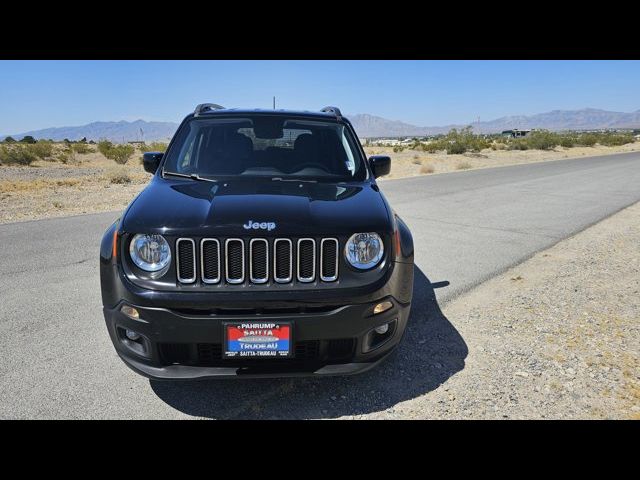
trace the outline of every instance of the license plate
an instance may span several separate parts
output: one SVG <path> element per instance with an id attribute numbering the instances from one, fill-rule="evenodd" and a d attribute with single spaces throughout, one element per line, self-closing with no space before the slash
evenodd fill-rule
<path id="1" fill-rule="evenodd" d="M 225 337 L 223 358 L 280 358 L 293 356 L 291 337 L 292 327 L 290 323 L 282 322 L 273 322 L 258 321 L 254 322 L 245 322 L 223 323 Z"/>

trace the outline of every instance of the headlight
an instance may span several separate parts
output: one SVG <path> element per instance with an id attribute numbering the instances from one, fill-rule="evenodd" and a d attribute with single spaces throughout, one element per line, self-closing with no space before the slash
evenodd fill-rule
<path id="1" fill-rule="evenodd" d="M 372 268 L 380 262 L 384 252 L 384 246 L 382 240 L 378 234 L 372 232 L 368 233 L 356 233 L 350 237 L 345 246 L 345 256 L 348 262 L 356 268 L 364 270 Z"/>
<path id="2" fill-rule="evenodd" d="M 141 269 L 150 272 L 158 272 L 168 266 L 171 260 L 171 253 L 169 243 L 160 235 L 135 234 L 131 241 L 129 250 L 131 259 Z"/>

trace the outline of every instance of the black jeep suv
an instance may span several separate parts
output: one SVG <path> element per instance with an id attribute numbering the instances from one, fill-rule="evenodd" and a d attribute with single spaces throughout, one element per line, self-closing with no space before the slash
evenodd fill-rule
<path id="1" fill-rule="evenodd" d="M 194 379 L 227 376 L 343 375 L 365 371 L 386 357 L 400 342 L 408 319 L 413 285 L 413 244 L 410 230 L 390 207 L 374 179 L 390 172 L 389 156 L 366 156 L 350 122 L 333 106 L 319 112 L 227 109 L 213 104 L 202 104 L 182 121 L 165 153 L 144 153 L 144 170 L 155 174 L 147 187 L 136 197 L 102 239 L 100 265 L 102 297 L 107 328 L 118 354 L 132 370 L 154 379 Z"/>

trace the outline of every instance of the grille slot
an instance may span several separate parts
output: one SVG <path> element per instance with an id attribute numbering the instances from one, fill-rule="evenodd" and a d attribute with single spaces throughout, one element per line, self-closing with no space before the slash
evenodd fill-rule
<path id="1" fill-rule="evenodd" d="M 292 281 L 292 268 L 293 262 L 292 253 L 292 241 L 288 239 L 276 239 L 274 242 L 274 280 L 278 283 L 287 283 Z"/>
<path id="2" fill-rule="evenodd" d="M 338 276 L 338 239 L 326 238 L 321 241 L 320 254 L 320 259 L 321 271 L 320 276 L 322 281 L 330 282 L 336 280 Z"/>
<path id="3" fill-rule="evenodd" d="M 196 279 L 196 259 L 195 242 L 193 239 L 185 238 L 179 238 L 176 242 L 177 257 L 176 264 L 178 281 L 182 283 L 193 283 Z"/>
<path id="4" fill-rule="evenodd" d="M 203 283 L 214 284 L 220 282 L 221 278 L 220 253 L 220 242 L 216 239 L 207 239 L 209 238 L 201 240 L 201 274 Z"/>
<path id="5" fill-rule="evenodd" d="M 269 245 L 267 239 L 252 239 L 250 242 L 250 280 L 254 283 L 266 283 L 269 278 Z"/>
<path id="6" fill-rule="evenodd" d="M 244 242 L 240 239 L 226 239 L 225 246 L 226 255 L 225 259 L 226 275 L 226 281 L 231 284 L 239 284 L 244 282 L 245 273 Z"/>
<path id="7" fill-rule="evenodd" d="M 305 283 L 312 282 L 315 278 L 316 257 L 315 240 L 311 238 L 298 239 L 297 250 L 297 275 L 298 281 Z"/>

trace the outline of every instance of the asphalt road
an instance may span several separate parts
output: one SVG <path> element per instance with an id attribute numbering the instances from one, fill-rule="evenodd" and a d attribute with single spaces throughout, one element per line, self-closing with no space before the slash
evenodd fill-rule
<path id="1" fill-rule="evenodd" d="M 116 356 L 103 323 L 98 276 L 98 248 L 102 232 L 119 214 L 111 213 L 0 225 L 0 418 L 334 418 L 392 409 L 395 404 L 430 392 L 464 367 L 469 348 L 455 328 L 455 319 L 445 319 L 438 305 L 539 251 L 640 200 L 640 154 L 632 153 L 463 172 L 380 182 L 384 193 L 412 229 L 416 248 L 416 281 L 411 321 L 399 352 L 375 370 L 356 377 L 337 378 L 195 382 L 151 382 L 131 372 Z"/>

